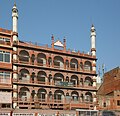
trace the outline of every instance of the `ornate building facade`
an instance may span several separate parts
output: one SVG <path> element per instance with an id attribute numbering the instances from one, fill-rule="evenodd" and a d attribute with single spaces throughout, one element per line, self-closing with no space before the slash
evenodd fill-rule
<path id="1" fill-rule="evenodd" d="M 42 112 L 49 113 L 54 111 L 54 113 L 59 110 L 59 112 L 63 112 L 68 110 L 68 112 L 73 111 L 78 108 L 79 109 L 96 109 L 96 90 L 97 92 L 96 83 L 96 48 L 95 44 L 96 34 L 94 26 L 92 24 L 91 31 L 91 51 L 89 54 L 68 50 L 66 46 L 66 40 L 64 37 L 63 42 L 59 41 L 55 41 L 53 34 L 51 40 L 52 42 L 50 48 L 48 45 L 42 46 L 36 43 L 31 43 L 20 41 L 18 38 L 17 24 L 18 18 L 18 11 L 16 5 L 14 5 L 12 11 L 13 25 L 13 29 L 11 30 L 4 29 L 0 28 L 0 66 L 1 64 L 0 71 L 0 92 L 1 96 L 6 95 L 4 98 L 0 97 L 0 108 L 4 110 L 5 108 L 12 110 L 12 112 L 25 112 L 21 110 L 23 109 L 30 112 L 31 111 L 40 112 L 42 109 Z M 9 101 L 9 103 L 5 102 L 3 101 Z M 9 95 L 11 97 L 5 97 Z"/>

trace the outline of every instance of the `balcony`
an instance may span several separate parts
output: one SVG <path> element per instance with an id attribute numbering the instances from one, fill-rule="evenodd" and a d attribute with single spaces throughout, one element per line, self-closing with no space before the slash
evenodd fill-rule
<path id="1" fill-rule="evenodd" d="M 13 83 L 21 84 L 25 84 L 35 86 L 35 85 L 40 86 L 46 86 L 44 87 L 49 86 L 57 87 L 66 88 L 72 88 L 70 87 L 80 89 L 84 89 L 89 90 L 87 89 L 92 90 L 96 90 L 96 87 L 85 85 L 75 85 L 71 82 L 53 82 L 51 83 L 47 81 L 48 82 L 37 80 L 33 81 L 32 79 L 28 80 L 23 80 L 19 79 L 15 80 L 17 79 L 13 79 Z"/>
<path id="2" fill-rule="evenodd" d="M 89 74 L 96 74 L 96 71 L 88 70 L 86 70 L 78 68 L 72 68 L 74 67 L 70 68 L 72 67 L 66 67 L 65 63 L 63 66 L 62 66 L 51 64 L 51 65 L 43 63 L 32 62 L 28 60 L 29 61 L 20 60 L 14 61 L 13 59 L 13 63 L 28 67 L 32 67 L 35 68 L 33 67 L 38 68 L 48 68 L 54 70 L 66 71 L 69 72 L 69 71 L 72 72 L 76 72 L 77 74 L 77 72 Z"/>
<path id="3" fill-rule="evenodd" d="M 31 107 L 29 108 L 34 107 L 34 108 L 37 107 L 37 109 L 46 108 L 44 107 L 49 108 L 58 108 L 67 109 L 65 108 L 70 109 L 83 108 L 88 109 L 92 109 L 94 105 L 93 104 L 92 102 L 85 102 L 70 100 L 69 103 L 64 98 L 63 100 L 51 99 L 47 98 L 49 99 L 36 99 L 38 100 L 29 99 L 25 98 L 27 99 L 23 99 L 19 98 L 18 101 L 19 108 L 20 107 Z"/>
<path id="4" fill-rule="evenodd" d="M 6 84 L 10 85 L 11 83 L 11 78 L 9 77 L 10 78 L 6 78 L 0 77 L 0 84 Z"/>
<path id="5" fill-rule="evenodd" d="M 10 42 L 0 41 L 1 46 L 2 45 L 5 45 L 10 46 L 12 44 Z"/>

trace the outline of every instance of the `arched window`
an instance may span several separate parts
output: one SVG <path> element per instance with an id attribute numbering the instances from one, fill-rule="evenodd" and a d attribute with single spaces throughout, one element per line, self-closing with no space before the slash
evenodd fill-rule
<path id="1" fill-rule="evenodd" d="M 60 56 L 55 56 L 54 59 L 54 67 L 57 68 L 63 69 L 64 67 L 64 61 L 62 57 Z"/>
<path id="2" fill-rule="evenodd" d="M 88 92 L 86 92 L 85 97 L 85 101 L 92 102 L 93 102 L 93 100 L 92 93 Z"/>
<path id="3" fill-rule="evenodd" d="M 76 87 L 78 84 L 78 76 L 74 75 L 72 75 L 70 81 L 71 82 L 72 82 L 74 87 Z"/>
<path id="4" fill-rule="evenodd" d="M 92 86 L 93 82 L 93 80 L 89 77 L 87 76 L 85 79 L 84 85 L 87 86 Z"/>
<path id="5" fill-rule="evenodd" d="M 22 49 L 19 53 L 19 60 L 23 62 L 29 62 L 29 53 L 27 51 L 23 50 Z"/>
<path id="6" fill-rule="evenodd" d="M 43 71 L 39 71 L 37 75 L 37 79 L 38 83 L 43 84 L 45 83 L 45 80 L 47 76 L 45 72 Z"/>
<path id="7" fill-rule="evenodd" d="M 37 94 L 38 98 L 38 101 L 40 101 L 43 102 L 41 101 L 45 102 L 46 98 L 47 91 L 45 89 L 41 88 L 42 89 L 39 89 Z"/>
<path id="8" fill-rule="evenodd" d="M 71 59 L 70 64 L 71 71 L 72 70 L 78 70 L 78 63 L 77 59 L 73 59 L 75 58 Z"/>
<path id="9" fill-rule="evenodd" d="M 74 102 L 77 102 L 79 97 L 79 95 L 77 91 L 73 91 L 71 94 L 73 103 Z"/>
<path id="10" fill-rule="evenodd" d="M 43 66 L 47 65 L 46 64 L 46 55 L 42 53 L 39 53 L 37 56 L 37 61 L 38 65 Z"/>
<path id="11" fill-rule="evenodd" d="M 60 73 L 56 73 L 54 76 L 54 81 L 55 85 L 61 86 L 60 85 L 62 84 L 60 83 L 64 81 L 64 76 Z"/>
<path id="12" fill-rule="evenodd" d="M 30 92 L 28 88 L 26 87 L 21 87 L 20 89 L 19 98 L 23 101 L 31 100 L 30 99 Z"/>
<path id="13" fill-rule="evenodd" d="M 56 90 L 54 93 L 54 98 L 56 102 L 62 102 L 62 101 L 64 98 L 64 92 L 61 90 Z"/>
<path id="14" fill-rule="evenodd" d="M 92 66 L 90 61 L 86 61 L 84 65 L 84 70 L 87 71 L 92 71 Z"/>
<path id="15" fill-rule="evenodd" d="M 28 70 L 26 69 L 21 69 L 19 75 L 19 80 L 23 82 L 29 82 L 30 80 L 30 75 Z"/>

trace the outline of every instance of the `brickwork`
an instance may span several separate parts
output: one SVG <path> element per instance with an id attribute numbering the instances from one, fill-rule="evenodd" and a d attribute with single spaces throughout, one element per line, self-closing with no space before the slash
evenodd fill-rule
<path id="1" fill-rule="evenodd" d="M 98 97 L 98 109 L 105 110 L 120 110 L 120 103 L 119 105 L 120 97 L 120 85 L 119 87 L 120 83 L 120 68 L 118 67 L 104 74 L 103 81 L 103 82 L 99 89 L 97 93 Z"/>

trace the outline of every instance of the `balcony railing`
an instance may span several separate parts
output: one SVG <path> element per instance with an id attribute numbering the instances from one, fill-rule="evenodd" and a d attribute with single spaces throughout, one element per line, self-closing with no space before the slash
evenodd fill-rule
<path id="1" fill-rule="evenodd" d="M 0 41 L 0 44 L 10 46 L 12 44 L 10 42 Z"/>
<path id="2" fill-rule="evenodd" d="M 67 103 L 74 104 L 85 103 L 89 104 L 90 102 L 92 105 L 93 102 L 92 101 L 88 101 L 84 100 L 84 101 L 79 100 L 75 100 L 71 99 L 73 100 L 69 99 L 71 100 L 66 100 L 66 98 L 62 99 L 53 99 L 49 98 L 49 97 L 45 99 L 39 98 L 27 98 L 27 96 L 25 97 L 26 96 L 19 98 L 18 97 L 18 102 L 41 102 L 52 103 L 50 102 L 55 103 L 60 103 L 69 104 Z M 14 97 L 13 99 L 15 99 Z"/>
<path id="3" fill-rule="evenodd" d="M 83 101 L 77 100 L 79 101 L 73 100 L 69 100 L 69 102 L 64 99 L 58 100 L 60 99 L 48 99 L 50 98 L 46 99 L 42 99 L 40 98 L 35 100 L 33 99 L 27 98 L 29 99 L 25 98 L 27 99 L 23 99 L 19 98 L 18 100 L 18 104 L 23 107 L 27 106 L 28 107 L 35 107 L 37 102 L 37 106 L 40 106 L 41 102 L 42 104 L 43 102 L 44 106 L 38 107 L 40 108 L 45 106 L 46 105 L 44 104 L 48 105 L 49 108 L 49 104 L 54 104 L 52 105 L 57 104 L 63 104 L 62 108 L 63 106 L 63 109 L 65 105 L 65 109 L 67 104 L 67 107 L 71 108 L 69 109 L 74 108 L 79 108 L 77 107 L 84 108 L 89 108 L 89 110 L 92 106 L 92 109 L 94 105 L 93 102 Z"/>
<path id="4" fill-rule="evenodd" d="M 13 60 L 14 63 L 19 63 L 23 65 L 30 65 L 40 67 L 38 66 L 43 67 L 49 68 L 47 67 L 52 68 L 63 70 L 74 71 L 86 73 L 90 73 L 94 74 L 97 72 L 90 70 L 86 70 L 78 68 L 74 68 L 63 66 L 65 65 L 61 66 L 56 65 L 52 64 L 54 65 L 50 64 L 52 65 L 41 63 L 39 63 L 33 62 L 29 60 L 30 61 L 25 61 L 19 60 L 15 61 Z"/>
<path id="5" fill-rule="evenodd" d="M 89 89 L 87 88 L 92 89 L 96 89 L 96 87 L 95 87 L 91 85 L 92 86 L 86 85 L 83 83 L 83 85 L 79 84 L 74 84 L 71 82 L 64 82 L 66 81 L 62 82 L 63 81 L 59 82 L 53 82 L 55 81 L 51 82 L 47 81 L 47 82 L 39 80 L 35 79 L 37 80 L 28 79 L 30 80 L 20 79 L 15 80 L 17 79 L 13 79 L 14 84 L 15 83 L 18 82 L 16 83 L 30 84 L 38 84 L 48 86 L 46 85 L 51 86 L 55 86 L 68 87 L 68 88 L 71 87 L 78 87 L 76 88 L 80 87 L 78 88 Z"/>
<path id="6" fill-rule="evenodd" d="M 0 77 L 0 84 L 11 84 L 11 78 L 6 78 Z"/>

